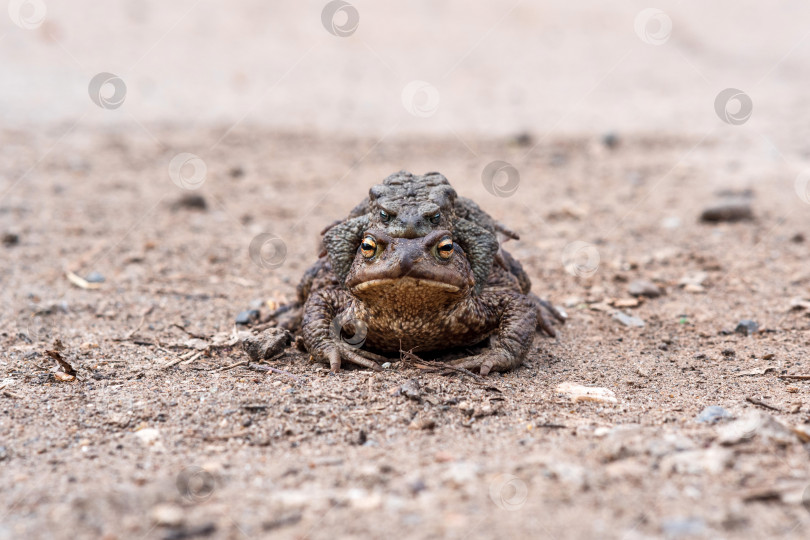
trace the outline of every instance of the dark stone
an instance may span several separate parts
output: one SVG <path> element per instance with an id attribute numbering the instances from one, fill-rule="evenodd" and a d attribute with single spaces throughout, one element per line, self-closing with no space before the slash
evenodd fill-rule
<path id="1" fill-rule="evenodd" d="M 278 328 L 269 328 L 261 334 L 257 336 L 249 336 L 242 341 L 242 347 L 252 361 L 257 362 L 261 360 L 272 358 L 282 353 L 286 347 L 291 341 L 292 335 L 285 330 Z"/>
<path id="2" fill-rule="evenodd" d="M 254 323 L 258 321 L 260 317 L 260 312 L 254 308 L 250 310 L 246 310 L 238 313 L 235 320 L 235 324 L 240 325 L 249 325 Z"/>
<path id="3" fill-rule="evenodd" d="M 530 133 L 526 132 L 521 132 L 514 136 L 513 140 L 516 145 L 523 147 L 532 146 L 534 141 Z"/>
<path id="4" fill-rule="evenodd" d="M 662 290 L 655 284 L 646 280 L 634 280 L 628 287 L 629 294 L 635 297 L 643 296 L 650 298 L 655 298 L 661 296 Z"/>
<path id="5" fill-rule="evenodd" d="M 6 247 L 10 247 L 15 246 L 19 244 L 19 235 L 14 233 L 4 233 L 2 236 L 2 244 Z"/>
<path id="6" fill-rule="evenodd" d="M 747 336 L 756 333 L 759 329 L 758 323 L 752 320 L 745 319 L 740 321 L 736 327 L 734 332 Z"/>
<path id="7" fill-rule="evenodd" d="M 727 222 L 735 222 L 749 220 L 753 220 L 753 213 L 749 199 L 739 198 L 741 199 L 727 199 L 704 209 L 700 217 L 701 221 L 710 223 Z"/>
<path id="8" fill-rule="evenodd" d="M 186 194 L 172 204 L 172 208 L 176 210 L 181 209 L 199 210 L 203 211 L 207 209 L 207 203 L 204 197 L 198 194 Z"/>
<path id="9" fill-rule="evenodd" d="M 216 525 L 213 523 L 206 523 L 206 524 L 190 526 L 185 526 L 167 531 L 163 538 L 165 540 L 184 540 L 209 536 L 216 532 Z"/>
<path id="10" fill-rule="evenodd" d="M 603 145 L 612 150 L 619 146 L 620 142 L 620 139 L 617 133 L 613 132 L 607 132 L 602 137 L 602 141 Z"/>

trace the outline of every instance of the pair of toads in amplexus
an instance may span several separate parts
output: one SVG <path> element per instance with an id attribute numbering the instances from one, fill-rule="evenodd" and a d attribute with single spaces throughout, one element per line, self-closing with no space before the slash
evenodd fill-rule
<path id="1" fill-rule="evenodd" d="M 327 364 L 335 372 L 348 363 L 377 370 L 390 359 L 383 355 L 405 351 L 414 354 L 469 348 L 483 343 L 480 352 L 448 361 L 447 365 L 487 374 L 493 371 L 506 371 L 521 365 L 531 347 L 537 330 L 554 337 L 553 321 L 565 321 L 562 313 L 530 291 L 531 282 L 521 265 L 501 246 L 505 239 L 519 239 L 517 234 L 493 219 L 472 200 L 459 196 L 443 174 L 432 172 L 419 176 L 400 170 L 369 190 L 369 194 L 345 219 L 334 223 L 323 231 L 322 250 L 317 261 L 305 273 L 297 289 L 297 300 L 270 316 L 278 325 L 301 335 L 303 343 L 315 361 Z"/>

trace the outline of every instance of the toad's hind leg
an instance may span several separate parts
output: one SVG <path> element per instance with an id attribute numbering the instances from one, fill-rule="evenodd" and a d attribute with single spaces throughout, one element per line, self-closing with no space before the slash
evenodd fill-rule
<path id="1" fill-rule="evenodd" d="M 537 329 L 551 337 L 556 337 L 556 332 L 552 325 L 555 320 L 564 324 L 565 316 L 549 302 L 530 292 L 531 286 L 531 282 L 519 261 L 513 258 L 505 249 L 501 248 L 495 260 L 516 279 L 518 285 L 521 291 L 528 296 L 535 306 L 537 317 Z"/>
<path id="2" fill-rule="evenodd" d="M 483 353 L 454 361 L 451 365 L 471 370 L 478 369 L 481 375 L 486 375 L 491 371 L 508 371 L 521 365 L 533 341 L 537 319 L 537 312 L 533 301 L 527 296 L 520 294 L 515 294 L 504 307 L 496 333 L 490 339 L 490 347 Z"/>

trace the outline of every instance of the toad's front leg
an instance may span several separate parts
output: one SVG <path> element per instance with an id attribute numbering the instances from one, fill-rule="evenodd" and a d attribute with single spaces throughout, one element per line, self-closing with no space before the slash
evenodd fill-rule
<path id="1" fill-rule="evenodd" d="M 521 365 L 532 344 L 537 322 L 537 311 L 531 299 L 525 295 L 516 293 L 509 296 L 507 300 L 499 302 L 500 313 L 497 332 L 490 337 L 490 347 L 483 353 L 454 361 L 453 366 L 468 369 L 479 369 L 481 375 L 486 375 L 491 371 L 508 371 Z"/>
<path id="2" fill-rule="evenodd" d="M 378 371 L 383 370 L 378 362 L 386 362 L 385 358 L 360 348 L 364 341 L 366 328 L 364 322 L 351 318 L 350 300 L 347 294 L 337 287 L 329 287 L 312 293 L 305 303 L 302 325 L 302 333 L 305 346 L 316 361 L 329 365 L 333 372 L 339 371 L 343 361 L 363 366 Z"/>

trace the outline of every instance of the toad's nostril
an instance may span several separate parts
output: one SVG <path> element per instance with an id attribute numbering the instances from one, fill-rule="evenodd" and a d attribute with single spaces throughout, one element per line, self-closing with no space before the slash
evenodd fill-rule
<path id="1" fill-rule="evenodd" d="M 403 247 L 399 265 L 402 277 L 408 275 L 414 268 L 422 256 L 422 251 L 415 245 L 409 245 Z"/>
<path id="2" fill-rule="evenodd" d="M 404 238 L 413 239 L 419 237 L 419 218 L 415 216 L 403 216 L 402 220 L 404 228 L 402 235 Z"/>

